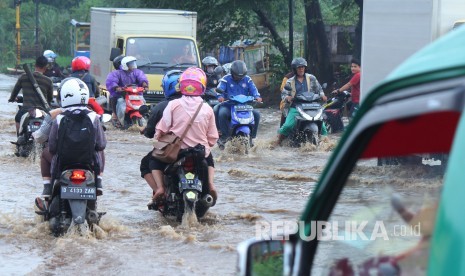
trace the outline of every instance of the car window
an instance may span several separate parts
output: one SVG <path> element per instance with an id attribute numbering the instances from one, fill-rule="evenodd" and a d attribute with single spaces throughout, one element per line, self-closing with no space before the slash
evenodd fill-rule
<path id="1" fill-rule="evenodd" d="M 314 275 L 329 275 L 332 269 L 338 269 L 347 273 L 351 267 L 352 271 L 357 272 L 372 270 L 378 271 L 383 266 L 387 269 L 398 269 L 404 275 L 424 274 L 426 270 L 429 242 L 434 224 L 435 212 L 439 199 L 447 156 L 443 154 L 428 155 L 413 155 L 392 157 L 380 160 L 376 158 L 364 159 L 359 159 L 347 180 L 344 188 L 327 223 L 326 231 L 330 232 L 322 234 L 317 251 L 313 271 Z"/>

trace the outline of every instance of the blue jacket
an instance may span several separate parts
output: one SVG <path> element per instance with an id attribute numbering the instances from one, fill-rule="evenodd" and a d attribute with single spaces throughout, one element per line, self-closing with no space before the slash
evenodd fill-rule
<path id="1" fill-rule="evenodd" d="M 259 92 L 252 80 L 249 76 L 246 76 L 238 82 L 234 80 L 231 74 L 228 74 L 221 79 L 217 87 L 223 91 L 218 97 L 218 98 L 222 97 L 228 100 L 230 96 L 241 95 L 252 96 L 256 99 L 261 97 Z"/>

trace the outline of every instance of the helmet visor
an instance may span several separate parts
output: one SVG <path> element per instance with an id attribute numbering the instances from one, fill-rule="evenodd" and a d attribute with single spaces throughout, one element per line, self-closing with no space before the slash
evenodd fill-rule
<path id="1" fill-rule="evenodd" d="M 131 61 L 127 63 L 128 70 L 129 69 L 136 69 L 137 67 L 136 61 Z"/>

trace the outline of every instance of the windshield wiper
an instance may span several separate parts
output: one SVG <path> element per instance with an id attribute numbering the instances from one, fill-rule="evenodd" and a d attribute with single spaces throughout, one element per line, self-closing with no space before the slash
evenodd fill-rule
<path id="1" fill-rule="evenodd" d="M 165 68 L 163 70 L 167 71 L 173 68 L 187 65 L 198 65 L 195 63 L 178 63 L 173 65 L 172 65 Z"/>
<path id="2" fill-rule="evenodd" d="M 141 67 L 145 67 L 153 65 L 162 64 L 168 64 L 165 62 L 148 62 L 150 63 L 141 64 L 143 65 L 138 65 L 139 69 Z"/>

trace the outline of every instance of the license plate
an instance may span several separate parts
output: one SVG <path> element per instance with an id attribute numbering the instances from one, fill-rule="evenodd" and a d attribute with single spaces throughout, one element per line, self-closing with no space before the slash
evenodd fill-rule
<path id="1" fill-rule="evenodd" d="M 129 100 L 139 100 L 142 98 L 140 96 L 136 95 L 130 95 L 129 98 Z"/>
<path id="2" fill-rule="evenodd" d="M 235 107 L 236 111 L 252 111 L 253 109 L 253 107 L 249 105 L 236 105 Z"/>
<path id="3" fill-rule="evenodd" d="M 28 128 L 29 132 L 34 132 L 40 128 L 40 126 L 34 125 L 29 125 Z"/>
<path id="4" fill-rule="evenodd" d="M 320 104 L 312 103 L 304 103 L 303 105 L 302 103 L 302 108 L 305 109 L 319 109 L 321 105 Z"/>
<path id="5" fill-rule="evenodd" d="M 154 95 L 164 95 L 163 91 L 155 91 L 151 90 L 144 93 L 147 93 L 145 94 Z"/>
<path id="6" fill-rule="evenodd" d="M 85 199 L 92 200 L 96 199 L 96 188 L 94 187 L 78 187 L 62 186 L 61 189 L 61 198 L 64 199 Z"/>

